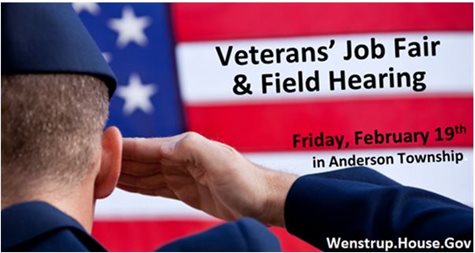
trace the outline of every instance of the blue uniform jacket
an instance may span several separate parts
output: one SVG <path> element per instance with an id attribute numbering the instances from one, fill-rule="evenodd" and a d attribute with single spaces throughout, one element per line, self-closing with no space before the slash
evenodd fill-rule
<path id="1" fill-rule="evenodd" d="M 404 186 L 371 169 L 360 167 L 346 169 L 300 177 L 292 186 L 287 196 L 284 213 L 287 231 L 308 242 L 322 250 L 343 250 L 329 247 L 327 238 L 340 238 L 348 240 L 361 240 L 368 239 L 391 240 L 396 243 L 401 238 L 406 237 L 411 240 L 439 240 L 442 244 L 448 238 L 470 241 L 470 248 L 460 249 L 466 251 L 473 251 L 473 209 L 450 199 L 424 190 Z M 415 250 L 446 251 L 450 249 L 433 249 L 421 248 Z M 381 249 L 366 249 L 370 251 L 384 251 Z M 402 251 L 396 248 L 392 251 Z"/>
<path id="2" fill-rule="evenodd" d="M 400 237 L 407 237 L 414 240 L 419 239 L 444 240 L 449 237 L 456 239 L 473 240 L 473 209 L 457 202 L 433 193 L 418 189 L 404 186 L 372 170 L 365 168 L 352 168 L 332 172 L 302 176 L 292 186 L 288 194 L 285 205 L 285 219 L 287 230 L 297 236 L 323 250 L 332 250 L 327 243 L 327 238 L 333 237 L 351 240 L 364 239 L 373 239 L 396 240 Z M 76 221 L 48 204 L 41 202 L 31 202 L 12 206 L 2 211 L 2 251 L 100 251 L 105 249 L 88 235 Z M 246 218 L 232 223 L 228 223 L 203 233 L 179 240 L 160 248 L 165 251 L 279 251 L 277 239 L 261 224 L 251 219 Z"/>
<path id="3" fill-rule="evenodd" d="M 37 201 L 18 204 L 2 210 L 2 241 L 1 245 L 2 251 L 103 251 L 107 250 L 91 237 L 77 221 L 49 204 Z M 162 247 L 158 251 L 280 251 L 280 246 L 277 239 L 264 225 L 250 218 L 244 218 L 237 221 L 224 224 L 201 233 L 180 239 Z"/>

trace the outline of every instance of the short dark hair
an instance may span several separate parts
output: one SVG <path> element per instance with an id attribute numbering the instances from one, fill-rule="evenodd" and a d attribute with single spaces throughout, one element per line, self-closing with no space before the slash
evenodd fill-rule
<path id="1" fill-rule="evenodd" d="M 75 74 L 23 74 L 19 75 L 8 75 L 2 76 L 1 102 L 2 108 L 1 139 L 2 157 L 1 164 L 2 198 L 15 194 L 29 194 L 29 191 L 34 190 L 34 186 L 46 180 L 55 184 L 70 185 L 82 180 L 87 170 L 97 158 L 96 153 L 101 149 L 101 136 L 108 114 L 108 107 L 109 101 L 107 88 L 101 80 L 92 76 Z"/>

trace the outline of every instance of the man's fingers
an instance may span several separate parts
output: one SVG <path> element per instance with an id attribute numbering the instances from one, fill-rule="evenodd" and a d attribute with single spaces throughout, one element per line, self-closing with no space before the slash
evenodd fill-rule
<path id="1" fill-rule="evenodd" d="M 155 189 L 166 188 L 167 186 L 164 176 L 161 173 L 150 176 L 144 177 L 128 175 L 129 174 L 121 174 L 119 178 L 119 183 L 122 185 L 127 185 L 133 187 L 139 188 L 140 189 L 151 190 Z"/>
<path id="2" fill-rule="evenodd" d="M 158 162 L 147 162 L 123 159 L 122 164 L 121 174 L 126 174 L 134 176 L 141 176 L 143 177 L 148 176 L 152 176 L 159 173 L 165 169 L 168 169 L 168 171 L 173 170 L 183 171 L 186 167 L 186 162 L 179 161 L 175 161 L 168 159 L 163 159 Z"/>
<path id="3" fill-rule="evenodd" d="M 133 176 L 142 176 L 140 177 L 152 176 L 161 173 L 161 167 L 159 163 L 147 163 L 139 162 L 128 160 L 124 160 L 123 159 L 122 164 L 121 174 L 127 174 Z"/>
<path id="4" fill-rule="evenodd" d="M 140 193 L 145 195 L 158 196 L 169 198 L 178 199 L 176 195 L 171 190 L 167 188 L 151 189 L 144 189 L 136 187 L 123 184 L 122 185 L 119 181 L 118 188 L 119 188 L 126 191 L 136 193 Z"/>
<path id="5" fill-rule="evenodd" d="M 162 159 L 164 155 L 162 146 L 168 144 L 176 142 L 182 138 L 182 135 L 176 135 L 176 136 L 160 138 L 123 138 L 123 159 L 128 160 L 146 162 L 158 162 Z"/>

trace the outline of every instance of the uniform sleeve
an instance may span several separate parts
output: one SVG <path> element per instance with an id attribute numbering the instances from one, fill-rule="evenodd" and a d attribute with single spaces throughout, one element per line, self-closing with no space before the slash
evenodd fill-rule
<path id="1" fill-rule="evenodd" d="M 288 231 L 322 250 L 330 250 L 327 239 L 339 237 L 346 240 L 356 240 L 373 239 L 396 240 L 400 237 L 406 237 L 412 240 L 444 240 L 450 237 L 469 240 L 473 239 L 473 209 L 457 202 L 433 193 L 419 189 L 403 186 L 373 170 L 361 167 L 357 167 L 325 173 L 308 175 L 301 177 L 293 184 L 288 194 L 285 205 L 285 223 Z"/>

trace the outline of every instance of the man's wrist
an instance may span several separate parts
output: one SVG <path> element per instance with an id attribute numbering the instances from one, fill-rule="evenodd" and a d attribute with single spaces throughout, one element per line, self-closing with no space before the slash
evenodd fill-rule
<path id="1" fill-rule="evenodd" d="M 284 212 L 287 195 L 292 185 L 296 180 L 298 176 L 293 174 L 277 171 L 272 170 L 261 167 L 262 172 L 265 183 L 266 191 L 266 195 L 264 201 L 264 209 L 262 212 L 262 217 L 258 217 L 260 221 L 266 224 L 274 226 L 285 227 L 285 221 Z"/>

